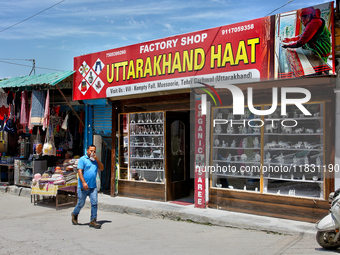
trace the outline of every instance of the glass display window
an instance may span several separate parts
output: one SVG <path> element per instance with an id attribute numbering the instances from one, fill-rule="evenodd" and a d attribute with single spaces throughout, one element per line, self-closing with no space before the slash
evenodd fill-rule
<path id="1" fill-rule="evenodd" d="M 165 156 L 164 155 L 164 112 L 145 112 L 141 113 L 131 113 L 127 114 L 127 128 L 126 126 L 127 133 L 119 132 L 124 138 L 124 142 L 120 142 L 120 156 L 124 158 L 124 168 L 120 167 L 120 171 L 119 175 L 121 180 L 122 179 L 133 181 L 140 181 L 147 182 L 164 183 Z M 122 155 L 123 150 L 126 154 Z"/>
<path id="2" fill-rule="evenodd" d="M 231 107 L 216 107 L 212 109 L 211 162 L 210 168 L 211 178 L 211 187 L 242 190 L 264 193 L 316 198 L 324 198 L 324 144 L 325 140 L 324 133 L 324 103 L 311 103 L 303 105 L 311 115 L 306 115 L 295 105 L 286 105 L 286 114 L 282 116 L 280 105 L 271 115 L 259 116 L 255 115 L 245 108 L 244 115 L 233 115 Z M 260 110 L 268 110 L 272 106 L 261 105 L 254 108 Z"/>
<path id="3" fill-rule="evenodd" d="M 232 115 L 233 108 L 213 108 L 212 147 L 212 163 L 209 170 L 212 174 L 212 187 L 245 190 L 250 190 L 256 192 L 260 192 L 260 173 L 261 156 L 262 152 L 261 147 L 261 129 L 259 129 L 253 120 L 259 117 L 250 112 L 248 108 L 244 108 L 244 115 Z M 255 107 L 257 110 L 261 107 Z"/>
<path id="4" fill-rule="evenodd" d="M 269 193 L 320 198 L 324 198 L 324 178 L 323 174 L 324 150 L 324 103 L 316 103 L 314 104 L 306 104 L 305 107 L 312 115 L 308 116 L 303 113 L 294 105 L 288 105 L 286 110 L 287 114 L 284 116 L 279 116 L 280 106 L 272 115 L 266 116 L 265 120 L 272 128 L 265 128 L 264 133 L 264 157 L 263 174 L 264 178 L 263 185 L 263 191 Z M 270 119 L 276 119 L 275 123 Z"/>

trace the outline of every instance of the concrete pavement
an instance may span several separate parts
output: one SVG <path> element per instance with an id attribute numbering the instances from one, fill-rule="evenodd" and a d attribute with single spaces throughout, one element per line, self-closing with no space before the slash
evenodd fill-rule
<path id="1" fill-rule="evenodd" d="M 123 213 L 154 219 L 158 218 L 193 222 L 203 224 L 208 224 L 234 228 L 247 229 L 284 234 L 303 235 L 315 235 L 316 233 L 315 224 L 311 223 L 255 215 L 227 211 L 214 209 L 200 209 L 196 208 L 192 205 L 180 205 L 167 202 L 161 202 L 121 197 L 113 197 L 103 194 L 99 194 L 99 210 L 101 211 Z M 0 185 L 0 193 L 7 193 L 18 196 L 30 198 L 30 189 L 13 186 L 4 187 Z M 89 201 L 87 201 L 85 206 L 89 207 L 90 205 Z"/>

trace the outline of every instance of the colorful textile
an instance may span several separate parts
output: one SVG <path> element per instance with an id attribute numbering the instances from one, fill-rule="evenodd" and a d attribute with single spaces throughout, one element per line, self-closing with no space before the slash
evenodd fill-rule
<path id="1" fill-rule="evenodd" d="M 7 116 L 8 116 L 9 108 L 4 106 L 3 105 L 0 109 L 0 120 L 4 120 L 4 117 Z"/>
<path id="2" fill-rule="evenodd" d="M 32 100 L 33 96 L 31 96 L 30 107 L 29 113 L 28 128 L 29 129 L 31 134 L 32 134 L 33 127 L 31 123 L 31 119 L 32 105 Z"/>
<path id="3" fill-rule="evenodd" d="M 77 186 L 77 182 L 69 183 L 68 183 L 64 185 L 54 185 L 52 181 L 51 185 L 50 183 L 47 183 L 42 185 L 38 183 L 37 183 L 34 185 L 32 185 L 31 194 L 34 195 L 32 194 L 47 196 L 56 196 L 58 190 L 64 189 L 64 190 L 69 187 L 73 187 Z"/>
<path id="4" fill-rule="evenodd" d="M 284 49 L 286 57 L 285 63 L 288 67 L 289 70 L 287 70 L 283 73 L 279 73 L 280 78 L 289 78 L 298 77 L 317 74 L 317 73 L 331 70 L 330 66 L 329 66 L 322 60 L 320 56 L 313 52 L 309 50 L 305 50 L 301 48 L 295 49 Z M 280 63 L 281 65 L 284 63 Z"/>
<path id="5" fill-rule="evenodd" d="M 49 91 L 48 89 L 47 93 L 45 105 L 44 119 L 43 124 L 43 130 L 45 130 L 49 123 L 50 112 L 49 109 L 50 99 L 49 95 Z"/>
<path id="6" fill-rule="evenodd" d="M 28 92 L 26 91 L 22 91 L 21 96 L 21 109 L 20 120 L 20 124 L 24 126 L 27 126 L 29 121 L 28 110 Z"/>
<path id="7" fill-rule="evenodd" d="M 31 115 L 31 125 L 33 126 L 38 125 L 42 125 L 44 120 L 45 106 L 45 92 L 43 91 L 36 91 L 36 90 L 32 92 L 32 96 Z"/>
<path id="8" fill-rule="evenodd" d="M 3 106 L 8 107 L 7 100 L 7 94 L 3 92 L 1 92 L 0 95 L 0 106 Z"/>
<path id="9" fill-rule="evenodd" d="M 9 117 L 10 119 L 14 119 L 15 117 L 15 105 L 11 104 L 10 106 L 9 104 Z"/>

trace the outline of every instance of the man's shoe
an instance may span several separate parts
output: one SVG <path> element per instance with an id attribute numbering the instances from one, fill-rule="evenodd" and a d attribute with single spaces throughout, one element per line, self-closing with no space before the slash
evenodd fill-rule
<path id="1" fill-rule="evenodd" d="M 101 224 L 97 223 L 96 220 L 97 219 L 93 219 L 90 223 L 89 227 L 95 227 L 93 228 L 97 229 L 101 228 Z"/>
<path id="2" fill-rule="evenodd" d="M 75 214 L 71 213 L 72 219 L 72 224 L 74 225 L 78 225 L 78 215 L 73 215 Z"/>

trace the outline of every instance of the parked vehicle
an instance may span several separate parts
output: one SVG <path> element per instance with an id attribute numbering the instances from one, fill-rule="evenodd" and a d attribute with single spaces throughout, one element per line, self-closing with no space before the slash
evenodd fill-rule
<path id="1" fill-rule="evenodd" d="M 326 249 L 336 249 L 340 247 L 340 193 L 340 189 L 339 189 L 329 195 L 329 201 L 331 204 L 330 213 L 317 223 L 316 227 L 318 231 L 316 237 L 316 239 L 319 245 Z"/>

